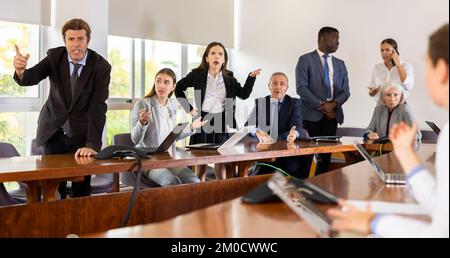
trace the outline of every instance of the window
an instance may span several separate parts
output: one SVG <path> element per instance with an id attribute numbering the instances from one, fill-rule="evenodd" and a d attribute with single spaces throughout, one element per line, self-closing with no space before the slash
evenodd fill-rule
<path id="1" fill-rule="evenodd" d="M 160 69 L 165 68 L 171 68 L 175 73 L 178 81 L 181 77 L 181 44 L 175 43 L 157 41 L 145 40 L 145 91 L 144 95 L 148 93 L 153 85 L 156 74 Z"/>
<path id="2" fill-rule="evenodd" d="M 17 44 L 22 54 L 31 54 L 28 63 L 28 67 L 32 67 L 40 60 L 42 51 L 41 36 L 43 31 L 39 25 L 33 25 L 0 21 L 0 141 L 7 142 L 13 144 L 21 156 L 30 155 L 31 143 L 32 139 L 36 136 L 38 114 L 43 102 L 44 89 L 40 86 L 22 87 L 18 86 L 13 78 L 14 70 L 13 63 L 13 59 L 16 53 L 14 45 Z"/>
<path id="3" fill-rule="evenodd" d="M 134 53 L 135 51 L 134 58 L 134 83 L 135 85 L 134 96 L 138 97 L 146 95 L 145 94 L 145 73 L 143 68 L 145 56 L 144 57 L 145 51 L 145 44 L 143 40 L 135 40 L 134 43 Z"/>
<path id="4" fill-rule="evenodd" d="M 191 70 L 199 65 L 205 46 L 185 45 L 178 43 L 109 36 L 108 39 L 108 59 L 112 66 L 111 77 L 110 95 L 108 101 L 107 126 L 107 144 L 112 144 L 113 135 L 121 133 L 126 133 L 131 131 L 131 111 L 135 102 L 147 94 L 153 85 L 155 76 L 158 71 L 163 68 L 171 68 L 175 72 L 178 81 Z M 177 122 L 187 121 L 190 119 L 180 105 L 177 116 Z M 188 90 L 187 95 L 188 99 L 193 99 L 193 91 Z"/>
<path id="5" fill-rule="evenodd" d="M 39 92 L 37 87 L 18 87 L 12 76 L 14 74 L 13 59 L 15 55 L 15 45 L 16 43 L 23 55 L 30 54 L 30 57 L 28 61 L 28 67 L 29 67 L 37 63 L 39 59 L 39 47 L 40 31 L 38 25 L 34 25 L 6 22 L 0 21 L 0 97 L 4 98 L 7 97 L 39 97 Z"/>
<path id="6" fill-rule="evenodd" d="M 189 72 L 193 69 L 197 68 L 200 65 L 204 51 L 206 50 L 206 46 L 192 45 L 188 45 L 187 65 L 188 71 Z M 186 92 L 186 96 L 188 100 L 192 103 L 194 103 L 194 92 L 193 88 L 189 88 Z"/>
<path id="7" fill-rule="evenodd" d="M 6 142 L 14 145 L 18 152 L 22 156 L 30 155 L 31 143 L 32 139 L 35 138 L 37 128 L 37 124 L 38 112 L 0 112 L 0 141 Z"/>
<path id="8" fill-rule="evenodd" d="M 200 65 L 204 51 L 206 50 L 206 47 L 197 45 L 188 45 L 188 71 L 190 71 L 195 68 L 196 68 Z"/>
<path id="9" fill-rule="evenodd" d="M 107 132 L 107 145 L 112 145 L 113 141 L 114 135 L 124 133 L 129 133 L 131 130 L 131 111 L 129 110 L 109 110 L 106 115 L 107 121 L 106 120 Z"/>
<path id="10" fill-rule="evenodd" d="M 110 36 L 108 42 L 108 60 L 112 66 L 111 75 L 111 79 L 109 91 L 109 98 L 132 98 L 132 88 L 131 77 L 132 79 L 131 66 L 132 61 L 131 58 L 132 46 L 133 42 L 131 39 L 127 38 Z"/>

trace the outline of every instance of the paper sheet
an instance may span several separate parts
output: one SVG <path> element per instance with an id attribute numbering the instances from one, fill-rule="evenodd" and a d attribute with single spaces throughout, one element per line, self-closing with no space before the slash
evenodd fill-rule
<path id="1" fill-rule="evenodd" d="M 416 204 L 397 203 L 393 202 L 373 201 L 369 201 L 371 209 L 374 213 L 392 214 L 407 215 L 429 215 L 420 205 Z M 362 201 L 348 200 L 349 203 L 353 205 L 362 210 L 366 210 L 368 201 Z"/>

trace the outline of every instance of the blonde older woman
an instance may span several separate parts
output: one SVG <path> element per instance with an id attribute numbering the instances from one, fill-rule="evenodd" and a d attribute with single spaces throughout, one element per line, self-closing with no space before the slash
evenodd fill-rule
<path id="1" fill-rule="evenodd" d="M 378 104 L 373 113 L 371 121 L 364 134 L 364 138 L 368 140 L 375 140 L 380 138 L 387 137 L 392 126 L 401 122 L 404 122 L 411 126 L 414 120 L 409 107 L 405 102 L 406 96 L 405 96 L 403 87 L 399 84 L 395 83 L 386 83 L 381 88 Z M 420 132 L 418 131 L 416 136 L 416 140 L 420 140 L 421 136 Z"/>

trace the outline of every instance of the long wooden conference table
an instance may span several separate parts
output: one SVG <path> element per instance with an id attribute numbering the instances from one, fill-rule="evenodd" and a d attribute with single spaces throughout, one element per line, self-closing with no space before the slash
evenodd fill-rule
<path id="1" fill-rule="evenodd" d="M 41 192 L 44 201 L 52 201 L 56 199 L 56 192 L 58 185 L 62 181 L 79 179 L 87 175 L 115 173 L 117 178 L 119 172 L 134 171 L 136 167 L 136 162 L 132 160 L 100 160 L 90 157 L 76 157 L 68 154 L 66 155 L 50 155 L 4 158 L 0 158 L 0 182 L 19 181 L 28 184 L 27 195 L 28 202 L 41 202 Z M 219 152 L 215 150 L 187 150 L 183 148 L 178 148 L 171 152 L 153 154 L 150 159 L 142 161 L 143 169 L 166 168 L 201 165 L 222 163 L 226 164 L 239 165 L 238 174 L 232 176 L 244 176 L 252 161 L 291 156 L 356 151 L 352 143 L 359 138 L 345 137 L 339 143 L 325 142 L 308 142 L 298 141 L 293 144 L 288 144 L 284 141 L 269 145 L 258 144 L 255 140 L 247 140 L 231 149 Z M 118 190 L 118 179 L 117 181 L 116 190 Z M 228 171 L 234 171 L 231 167 Z"/>
<path id="2" fill-rule="evenodd" d="M 172 223 L 173 230 L 171 236 L 250 236 L 302 236 L 305 225 L 300 226 L 301 231 L 297 231 L 299 219 L 282 204 L 247 205 L 241 204 L 238 198 L 259 184 L 267 180 L 268 176 L 252 176 L 167 187 L 146 189 L 138 192 L 128 225 L 142 225 L 150 223 L 150 227 L 157 227 L 162 223 Z M 81 235 L 109 230 L 120 227 L 131 195 L 130 191 L 54 201 L 36 202 L 23 205 L 14 205 L 0 208 L 0 237 L 40 237 L 63 237 L 71 233 Z M 0 159 L 0 182 L 21 180 L 39 183 L 90 174 L 100 174 L 133 170 L 135 161 L 122 160 L 97 160 L 90 158 L 79 161 L 70 155 L 54 155 L 4 159 Z M 154 155 L 143 163 L 145 168 L 168 167 L 174 166 L 232 162 L 265 159 L 269 157 L 288 156 L 326 152 L 354 151 L 353 142 L 355 138 L 344 138 L 341 143 L 318 143 L 298 142 L 295 148 L 287 148 L 286 143 L 278 143 L 262 149 L 254 143 L 239 144 L 233 153 L 218 153 L 214 151 L 197 151 L 187 152 L 180 150 L 170 154 Z M 393 189 L 393 193 L 389 194 L 391 190 L 380 184 L 368 166 L 362 162 L 348 168 L 316 177 L 310 180 L 318 180 L 319 184 L 343 197 L 362 199 L 376 198 L 381 193 L 394 200 L 413 201 L 405 189 Z M 222 218 L 226 217 L 230 224 L 220 224 L 220 230 L 199 225 L 206 220 L 215 221 L 213 215 L 204 217 L 204 214 L 215 211 Z M 174 220 L 195 219 L 199 229 L 195 230 L 177 229 L 174 222 L 169 220 L 181 214 L 188 214 Z M 284 223 L 288 223 L 278 229 L 264 229 L 264 226 L 279 223 Z M 434 145 L 421 145 L 421 152 L 425 152 L 434 149 Z M 390 169 L 395 159 L 389 158 L 382 164 Z M 368 149 L 379 150 L 379 145 L 365 145 Z M 124 237 L 134 235 L 125 229 L 125 233 L 117 233 Z M 116 235 L 115 230 L 98 236 Z M 195 234 L 203 227 L 207 232 Z M 139 236 L 148 236 L 138 229 Z M 240 218 L 248 222 L 236 222 Z M 212 210 L 201 210 L 209 206 Z M 211 206 L 220 203 L 220 206 Z"/>
<path id="3" fill-rule="evenodd" d="M 186 214 L 161 222 L 111 230 L 94 234 L 84 235 L 88 237 L 148 237 L 152 238 L 183 237 L 244 237 L 248 238 L 261 237 L 267 238 L 278 237 L 313 237 L 317 236 L 288 206 L 281 202 L 261 204 L 249 204 L 243 203 L 240 197 L 232 200 Z M 373 200 L 410 203 L 415 203 L 414 198 L 405 186 L 393 186 L 385 185 L 376 175 L 368 162 L 364 161 L 309 179 L 309 180 L 342 198 L 356 200 Z M 394 153 L 388 153 L 374 159 L 388 173 L 403 173 Z M 421 159 L 432 172 L 434 168 L 434 154 L 435 144 L 423 144 L 419 149 L 419 154 Z M 321 209 L 325 210 L 331 206 L 321 205 Z"/>

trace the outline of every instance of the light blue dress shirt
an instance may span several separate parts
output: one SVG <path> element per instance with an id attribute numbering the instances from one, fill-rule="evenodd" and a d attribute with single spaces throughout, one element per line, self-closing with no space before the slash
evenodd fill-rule
<path id="1" fill-rule="evenodd" d="M 81 65 L 78 70 L 78 76 L 80 77 L 81 72 L 83 68 L 86 64 L 87 57 L 88 53 L 88 51 L 86 51 L 86 53 L 83 59 L 77 63 Z M 70 76 L 72 76 L 74 68 L 73 60 L 71 58 L 69 54 L 68 53 L 68 57 L 70 72 Z"/>

